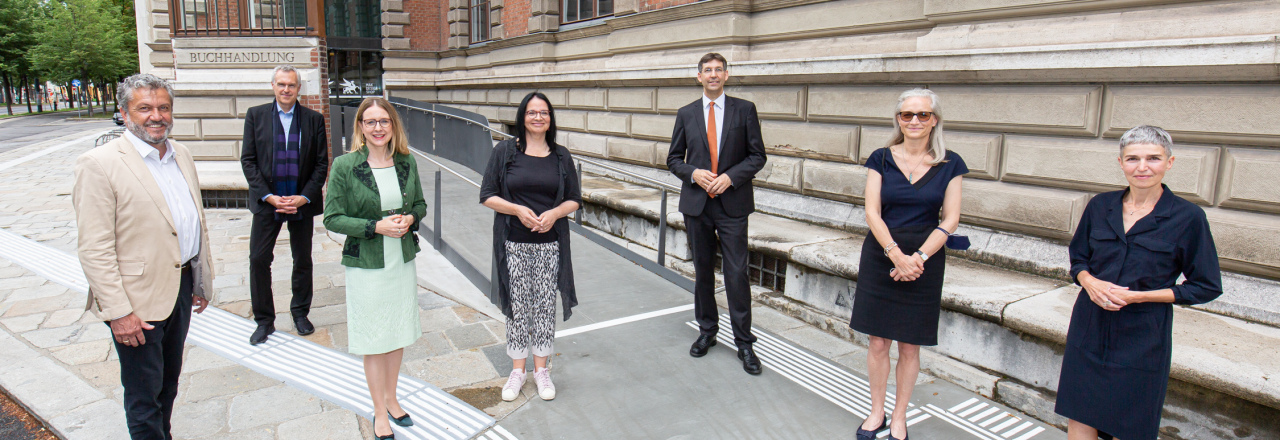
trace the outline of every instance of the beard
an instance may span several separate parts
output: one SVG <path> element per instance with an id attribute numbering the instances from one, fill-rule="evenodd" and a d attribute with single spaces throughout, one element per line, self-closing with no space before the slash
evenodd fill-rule
<path id="1" fill-rule="evenodd" d="M 172 127 L 171 123 L 149 121 L 141 125 L 134 123 L 130 118 L 126 118 L 126 129 L 140 139 L 149 144 L 157 144 L 164 143 L 171 131 Z M 164 127 L 165 131 L 158 136 L 154 137 L 145 129 L 148 127 Z"/>

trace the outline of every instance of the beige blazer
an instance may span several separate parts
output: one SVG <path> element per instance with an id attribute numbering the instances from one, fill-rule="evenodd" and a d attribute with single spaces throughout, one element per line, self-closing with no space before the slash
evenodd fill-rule
<path id="1" fill-rule="evenodd" d="M 104 321 L 119 318 L 134 313 L 145 321 L 162 321 L 172 313 L 179 290 L 181 277 L 181 251 L 171 213 L 160 189 L 136 148 L 124 136 L 82 154 L 75 163 L 75 182 L 72 194 L 78 229 L 78 256 L 90 287 L 86 307 Z M 202 206 L 198 179 L 191 154 L 185 146 L 170 140 L 176 160 L 195 200 L 201 224 L 200 251 L 191 264 L 195 283 L 193 294 L 212 300 L 212 273 L 207 224 Z"/>

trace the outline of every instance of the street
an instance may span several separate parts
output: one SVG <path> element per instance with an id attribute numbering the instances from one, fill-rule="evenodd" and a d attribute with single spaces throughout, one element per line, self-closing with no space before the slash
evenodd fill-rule
<path id="1" fill-rule="evenodd" d="M 80 120 L 76 119 L 77 112 L 67 112 L 0 119 L 0 153 L 27 146 L 32 144 L 68 134 L 74 131 L 82 131 L 94 129 L 107 129 L 115 126 L 111 119 L 88 119 Z"/>

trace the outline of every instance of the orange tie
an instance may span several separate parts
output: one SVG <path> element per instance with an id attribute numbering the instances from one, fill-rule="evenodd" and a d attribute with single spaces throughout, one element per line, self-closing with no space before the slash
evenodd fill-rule
<path id="1" fill-rule="evenodd" d="M 717 137 L 715 115 L 715 104 L 713 101 L 709 107 L 707 119 L 707 136 L 710 155 L 711 167 L 711 172 L 718 174 L 718 142 Z M 714 198 L 714 194 L 709 195 Z"/>

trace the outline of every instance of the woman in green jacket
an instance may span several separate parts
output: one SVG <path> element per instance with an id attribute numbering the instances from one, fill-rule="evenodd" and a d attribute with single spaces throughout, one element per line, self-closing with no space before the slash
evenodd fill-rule
<path id="1" fill-rule="evenodd" d="M 409 151 L 408 142 L 401 121 L 391 104 L 383 98 L 366 98 L 356 113 L 351 152 L 335 159 L 331 168 L 326 199 L 324 225 L 329 230 L 346 235 L 341 264 L 346 265 L 348 337 L 348 352 L 364 356 L 365 375 L 374 407 L 374 434 L 377 439 L 394 439 L 390 423 L 409 427 L 414 423 L 399 403 L 395 392 L 404 349 L 421 337 L 414 256 L 420 250 L 415 233 L 426 209 L 416 162 Z"/>

